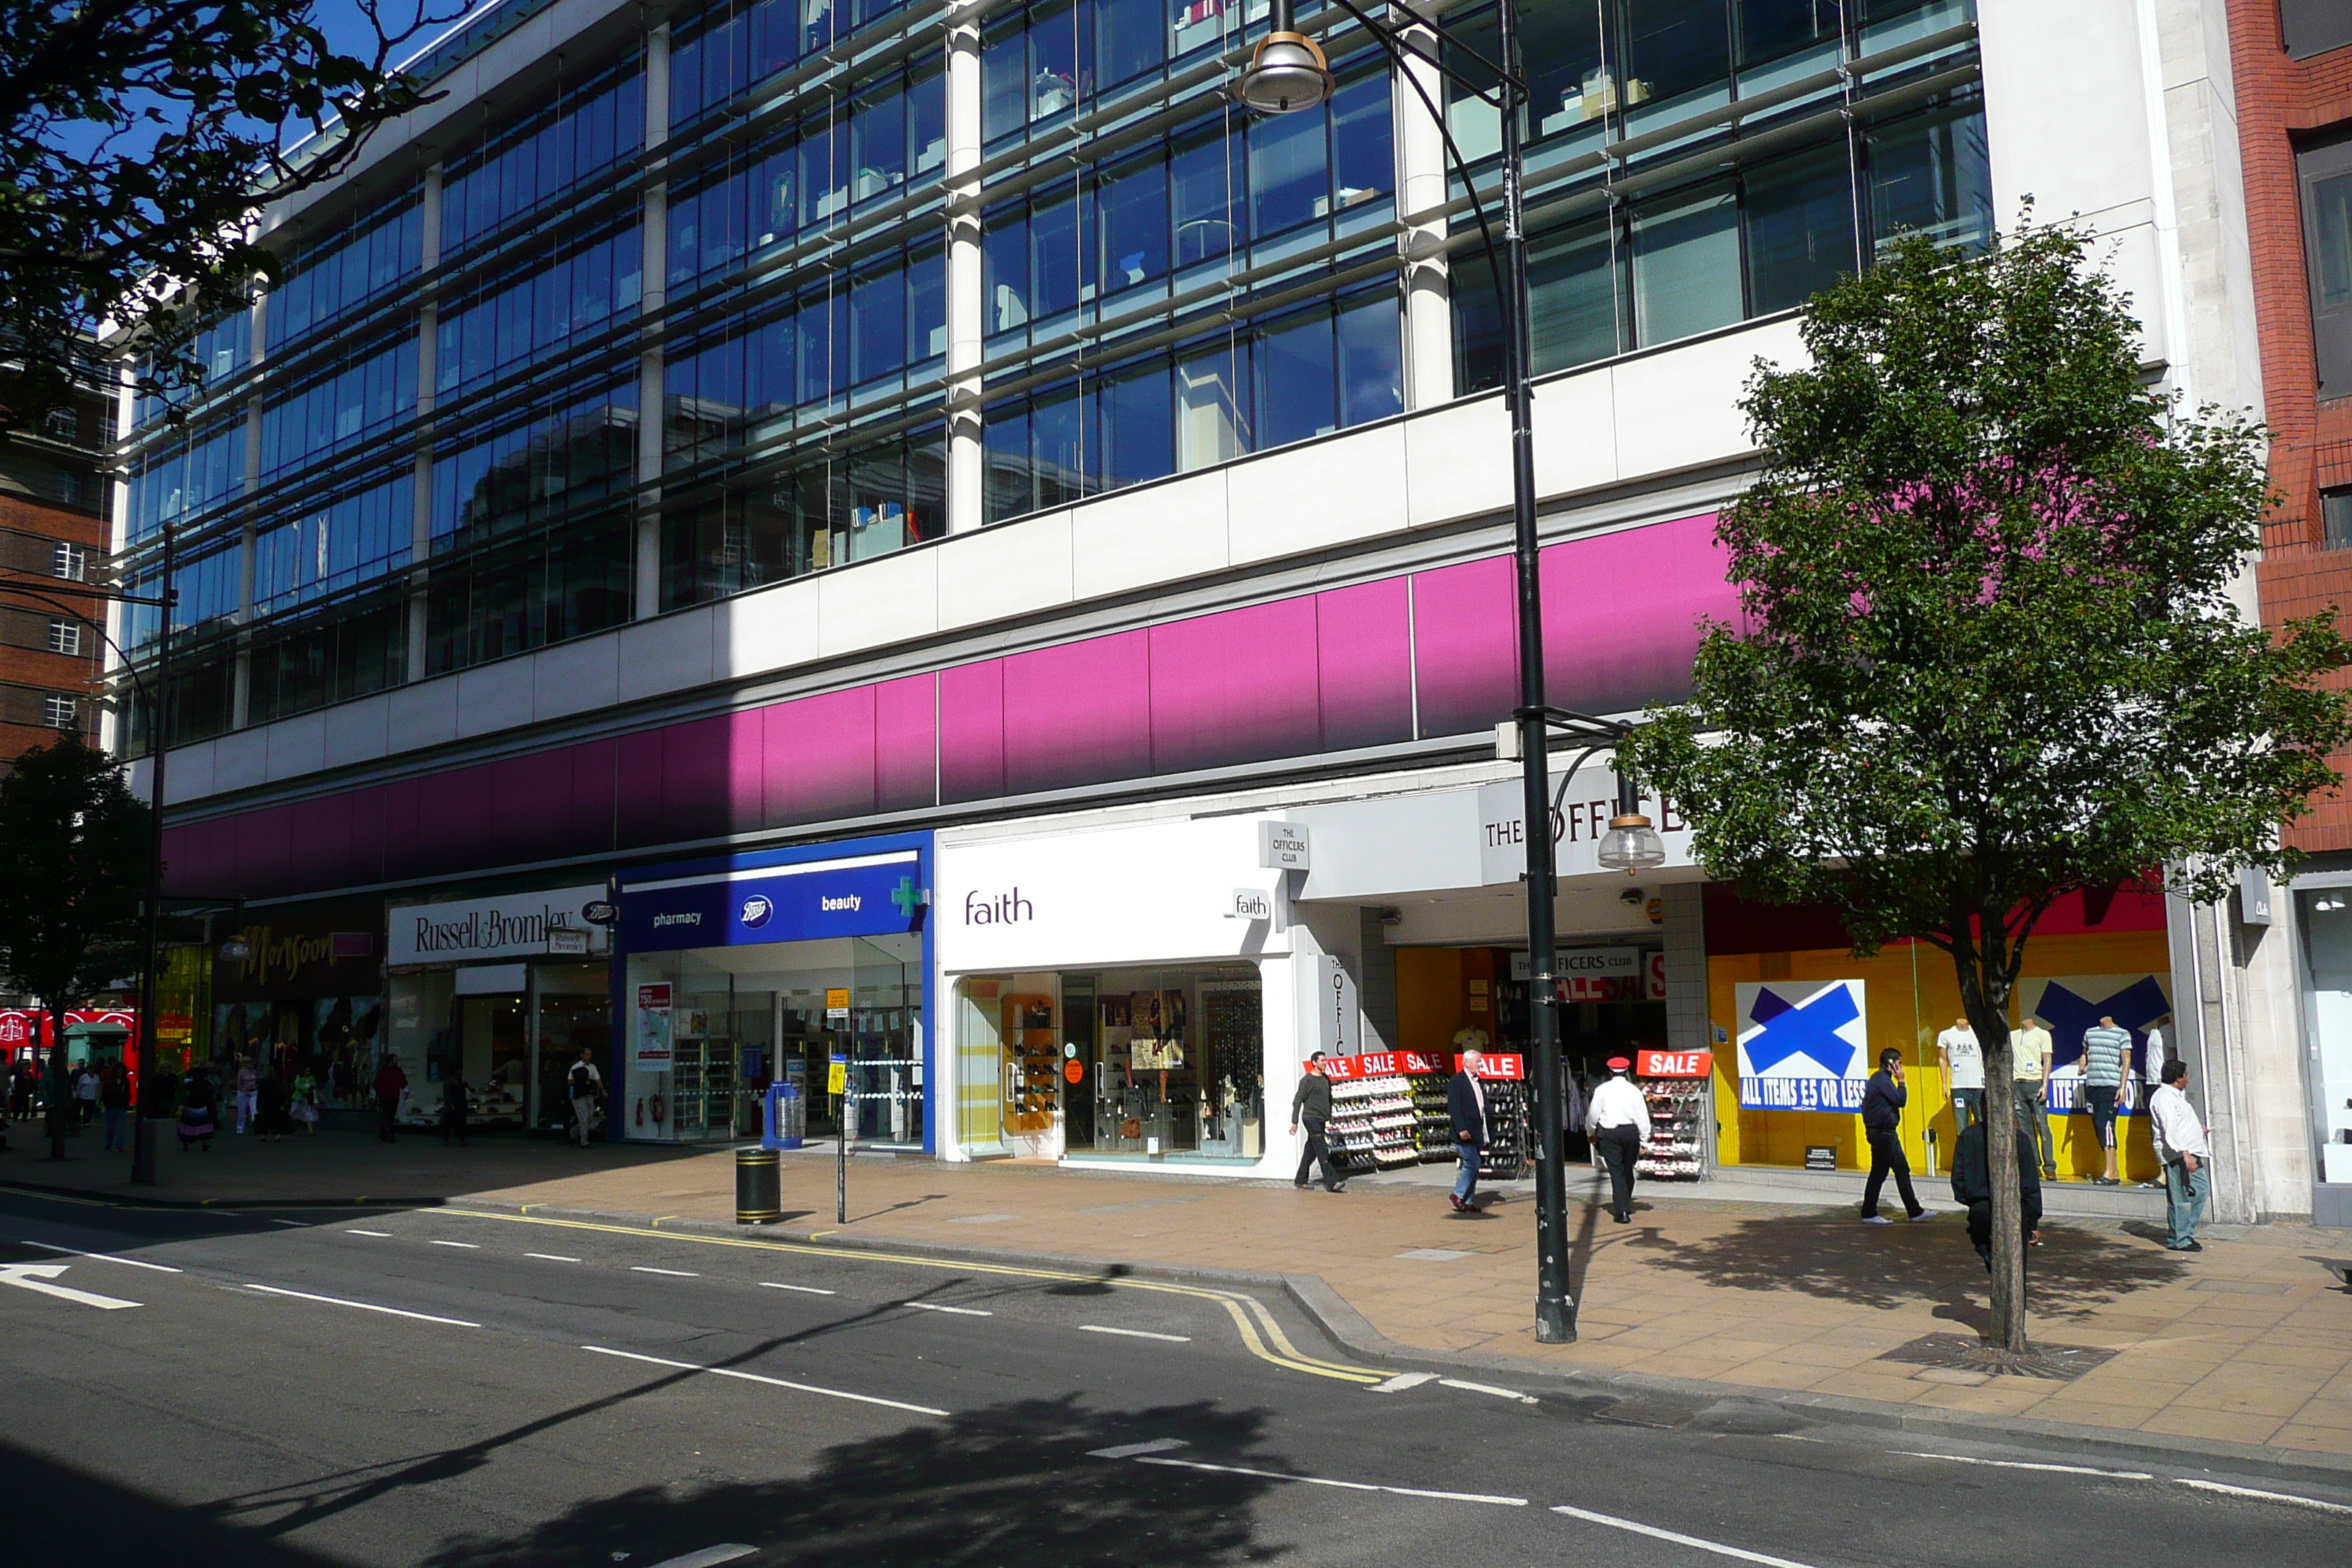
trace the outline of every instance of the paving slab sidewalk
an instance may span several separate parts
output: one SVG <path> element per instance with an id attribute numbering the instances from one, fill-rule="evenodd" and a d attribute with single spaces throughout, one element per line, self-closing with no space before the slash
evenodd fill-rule
<path id="1" fill-rule="evenodd" d="M 2053 1220 L 2030 1258 L 2036 1342 L 2113 1351 L 2113 1358 L 2073 1382 L 1972 1373 L 1887 1361 L 1885 1353 L 1932 1333 L 1974 1334 L 1987 1321 L 1983 1271 L 1953 1210 L 1918 1225 L 1863 1226 L 1849 1208 L 1710 1198 L 1705 1189 L 1643 1185 L 1633 1225 L 1618 1226 L 1598 1211 L 1579 1172 L 1571 1218 L 1581 1338 L 1571 1347 L 1541 1346 L 1532 1336 L 1533 1203 L 1513 1191 L 1482 1218 L 1454 1217 L 1433 1186 L 1360 1182 L 1339 1196 L 1275 1183 L 860 1156 L 850 1161 L 848 1224 L 835 1224 L 835 1160 L 812 1150 L 782 1160 L 785 1228 L 863 1240 L 1047 1255 L 1096 1264 L 1317 1277 L 1381 1337 L 1411 1351 L 1872 1400 L 1987 1418 L 2027 1417 L 2157 1436 L 2352 1458 L 2352 1296 L 2327 1263 L 2352 1263 L 2352 1237 L 2276 1225 L 2216 1236 L 2198 1256 L 2164 1251 L 2144 1222 Z M 572 1150 L 553 1142 L 483 1139 L 465 1152 L 411 1138 L 394 1147 L 348 1137 L 168 1155 L 159 1194 L 228 1203 L 312 1198 L 325 1182 L 387 1202 L 459 1200 L 725 1224 L 733 1220 L 734 1167 L 730 1151 Z M 92 1157 L 55 1165 L 26 1155 L 0 1157 L 0 1180 L 127 1194 L 121 1169 Z"/>

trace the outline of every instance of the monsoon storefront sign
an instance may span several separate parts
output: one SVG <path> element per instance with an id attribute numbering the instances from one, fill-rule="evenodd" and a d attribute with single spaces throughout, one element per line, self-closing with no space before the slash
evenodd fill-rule
<path id="1" fill-rule="evenodd" d="M 1740 1104 L 1743 1109 L 1858 1111 L 1869 1074 L 1864 984 L 1861 979 L 1741 984 L 1735 988 L 1738 1016 L 1738 1063 Z"/>

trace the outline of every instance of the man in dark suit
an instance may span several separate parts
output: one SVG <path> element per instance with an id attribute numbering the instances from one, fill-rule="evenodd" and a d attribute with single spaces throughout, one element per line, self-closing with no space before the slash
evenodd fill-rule
<path id="1" fill-rule="evenodd" d="M 1312 1163 L 1320 1160 L 1325 1188 L 1333 1194 L 1344 1191 L 1344 1177 L 1326 1142 L 1325 1127 L 1331 1114 L 1332 1096 L 1329 1081 L 1323 1076 L 1324 1052 L 1316 1050 L 1303 1066 L 1302 1076 L 1294 1096 L 1292 1132 L 1297 1134 L 1302 1123 L 1306 1130 L 1306 1141 L 1293 1184 L 1303 1191 L 1309 1186 Z"/>
<path id="2" fill-rule="evenodd" d="M 1899 1139 L 1900 1116 L 1908 1100 L 1900 1050 L 1889 1047 L 1880 1052 L 1879 1070 L 1868 1079 L 1862 1104 L 1863 1123 L 1872 1155 L 1871 1169 L 1863 1201 L 1861 1217 L 1866 1223 L 1892 1223 L 1878 1212 L 1878 1202 L 1888 1174 L 1893 1174 L 1909 1219 L 1916 1222 L 1927 1217 L 1927 1212 L 1915 1196 L 1907 1158 Z"/>
<path id="3" fill-rule="evenodd" d="M 1449 1199 L 1456 1213 L 1477 1213 L 1474 1199 L 1487 1133 L 1486 1094 L 1477 1076 L 1484 1059 L 1475 1050 L 1462 1053 L 1457 1069 L 1448 1086 L 1448 1114 L 1461 1167 Z"/>

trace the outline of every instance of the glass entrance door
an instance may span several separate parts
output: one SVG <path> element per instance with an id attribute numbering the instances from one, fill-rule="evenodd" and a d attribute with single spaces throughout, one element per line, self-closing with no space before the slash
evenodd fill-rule
<path id="1" fill-rule="evenodd" d="M 851 940 L 853 965 L 849 1016 L 842 1037 L 848 1058 L 846 1120 L 861 1142 L 918 1147 L 923 1142 L 923 1068 L 920 1022 L 924 986 L 921 937 L 911 934 Z"/>

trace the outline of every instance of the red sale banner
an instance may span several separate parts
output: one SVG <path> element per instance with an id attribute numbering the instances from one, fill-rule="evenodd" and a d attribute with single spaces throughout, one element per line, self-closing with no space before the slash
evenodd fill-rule
<path id="1" fill-rule="evenodd" d="M 1705 1079 L 1712 1069 L 1712 1052 L 1706 1050 L 1686 1051 L 1664 1051 L 1641 1048 L 1636 1054 L 1634 1071 L 1638 1077 L 1663 1079 Z"/>

